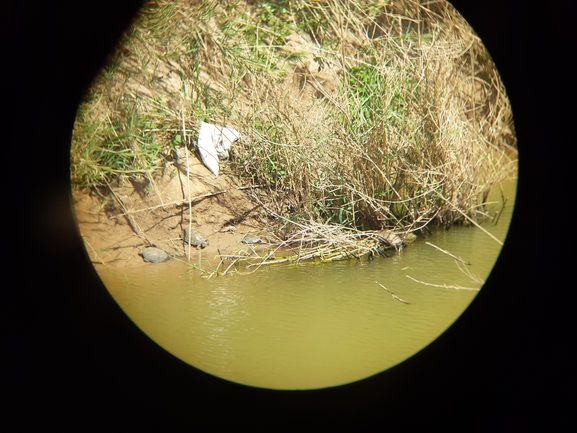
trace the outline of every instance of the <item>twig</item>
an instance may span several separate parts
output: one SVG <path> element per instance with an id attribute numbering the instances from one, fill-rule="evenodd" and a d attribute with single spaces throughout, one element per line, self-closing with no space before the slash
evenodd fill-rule
<path id="1" fill-rule="evenodd" d="M 83 234 L 82 237 L 82 238 L 84 241 L 90 248 L 95 255 L 95 256 L 101 264 L 105 266 L 106 269 L 110 271 L 110 268 L 106 262 L 101 258 L 100 257 L 96 251 L 89 242 Z"/>
<path id="2" fill-rule="evenodd" d="M 241 258 L 239 257 L 235 259 L 225 270 L 223 274 L 224 275 L 226 275 L 231 267 L 233 267 Z"/>
<path id="3" fill-rule="evenodd" d="M 187 143 L 186 136 L 186 130 L 184 118 L 184 112 L 181 110 L 182 131 L 183 135 L 183 141 L 185 149 L 186 167 L 187 190 L 188 208 L 189 219 L 188 224 L 188 239 L 187 258 L 190 262 L 191 247 L 192 229 L 191 225 L 192 223 L 191 198 L 190 184 L 189 171 L 189 165 L 188 150 L 186 144 Z"/>
<path id="4" fill-rule="evenodd" d="M 503 195 L 502 190 L 501 192 L 503 200 L 503 204 L 501 208 L 495 218 L 494 225 L 498 225 L 497 224 L 502 213 L 505 208 L 508 198 L 504 198 Z"/>
<path id="5" fill-rule="evenodd" d="M 480 291 L 480 288 L 472 288 L 455 285 L 445 285 L 447 284 L 440 285 L 429 283 L 423 282 L 416 279 L 408 275 L 404 275 L 408 278 L 416 282 L 424 285 L 433 287 L 450 289 L 461 290 Z"/>
<path id="6" fill-rule="evenodd" d="M 255 189 L 259 188 L 263 188 L 266 186 L 260 185 L 250 185 L 246 186 L 238 187 L 236 189 L 240 191 L 241 190 Z"/>
<path id="7" fill-rule="evenodd" d="M 251 271 L 252 272 L 244 273 L 239 273 L 242 275 L 247 275 L 251 274 L 255 272 L 266 263 L 266 260 L 274 254 L 271 252 L 265 257 L 261 258 L 262 260 L 260 263 L 256 264 L 257 268 Z M 255 264 L 252 264 L 248 266 L 247 267 L 255 266 Z"/>
<path id="8" fill-rule="evenodd" d="M 431 243 L 427 242 L 426 243 L 426 244 L 435 248 L 445 254 L 460 262 L 464 263 L 466 265 L 471 265 L 471 263 L 467 261 L 466 261 L 459 257 L 452 254 L 445 250 L 444 250 L 437 246 Z"/>
<path id="9" fill-rule="evenodd" d="M 120 198 L 114 191 L 111 186 L 107 183 L 109 189 L 113 195 L 115 199 L 125 213 L 122 214 L 126 219 L 132 229 L 136 234 L 138 236 L 145 240 L 150 246 L 152 243 L 140 228 L 134 219 L 128 214 L 125 206 L 123 202 Z"/>
<path id="10" fill-rule="evenodd" d="M 125 215 L 154 210 L 161 207 L 165 207 L 171 205 L 179 206 L 187 204 L 190 206 L 190 203 L 200 199 L 216 196 L 228 192 L 227 190 L 217 191 L 218 192 L 207 193 L 200 195 L 192 197 L 189 199 L 177 200 L 159 205 L 149 207 L 135 210 L 127 211 L 120 215 Z"/>
<path id="11" fill-rule="evenodd" d="M 473 274 L 472 274 L 470 270 L 464 267 L 463 267 L 456 261 L 455 263 L 461 272 L 469 278 L 474 282 L 482 285 L 485 281 L 477 276 Z"/>
<path id="12" fill-rule="evenodd" d="M 164 206 L 164 202 L 163 201 L 162 196 L 151 174 L 149 170 L 146 174 L 146 176 L 151 184 L 152 184 L 154 190 L 157 196 L 161 203 L 161 206 Z"/>
<path id="13" fill-rule="evenodd" d="M 488 231 L 472 219 L 464 212 L 455 205 L 441 194 L 436 191 L 434 191 L 440 198 L 444 200 L 448 203 L 451 204 L 452 208 L 458 212 L 463 216 L 470 222 L 489 236 L 494 240 L 500 245 L 502 246 L 503 242 L 501 241 Z"/>
<path id="14" fill-rule="evenodd" d="M 396 300 L 405 304 L 414 304 L 409 302 L 408 302 L 400 298 L 393 292 L 377 281 L 375 281 L 377 284 L 391 294 L 392 297 Z"/>

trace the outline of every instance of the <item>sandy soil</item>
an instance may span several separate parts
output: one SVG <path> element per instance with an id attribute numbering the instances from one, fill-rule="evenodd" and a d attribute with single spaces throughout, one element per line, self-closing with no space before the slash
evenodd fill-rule
<path id="1" fill-rule="evenodd" d="M 217 178 L 201 163 L 197 157 L 189 152 L 188 183 L 185 165 L 172 164 L 155 178 L 142 178 L 141 182 L 125 180 L 112 187 L 114 192 L 77 191 L 73 194 L 77 221 L 89 255 L 94 263 L 104 263 L 109 266 L 140 266 L 144 263 L 138 252 L 148 246 L 154 245 L 175 256 L 187 257 L 187 245 L 181 239 L 182 230 L 189 222 L 188 198 L 191 197 L 190 219 L 192 228 L 208 238 L 209 244 L 202 252 L 203 256 L 211 260 L 220 254 L 224 255 L 233 254 L 245 246 L 240 242 L 245 233 L 250 233 L 270 237 L 271 218 L 266 210 L 249 199 L 250 188 L 240 186 L 237 179 L 225 173 Z M 191 260 L 195 260 L 199 253 L 193 246 L 190 253 Z"/>
<path id="2" fill-rule="evenodd" d="M 191 216 L 192 228 L 197 230 L 209 239 L 209 245 L 202 250 L 203 258 L 211 259 L 220 254 L 233 254 L 245 246 L 239 242 L 245 233 L 251 233 L 271 238 L 271 219 L 268 212 L 249 199 L 250 189 L 241 186 L 237 178 L 227 174 L 226 163 L 221 168 L 221 175 L 217 178 L 201 163 L 197 156 L 189 152 L 188 183 L 186 176 L 186 167 L 179 163 L 183 158 L 177 158 L 174 164 L 155 177 L 143 177 L 141 181 L 125 180 L 110 186 L 115 191 L 74 191 L 76 217 L 88 252 L 93 262 L 114 266 L 131 266 L 142 265 L 143 259 L 137 254 L 145 247 L 154 245 L 176 256 L 187 256 L 187 247 L 181 239 L 182 229 L 189 223 L 188 197 L 192 198 Z M 292 97 L 291 102 L 310 114 L 312 109 L 319 109 L 317 99 L 327 92 L 333 92 L 336 86 L 338 71 L 327 66 L 321 73 L 313 55 L 314 49 L 310 41 L 298 35 L 294 35 L 289 38 L 286 49 L 310 53 L 299 62 L 295 70 L 288 71 L 290 75 L 281 90 Z M 129 82 L 128 89 L 143 99 L 150 91 L 144 87 L 132 88 Z M 191 252 L 191 261 L 197 257 L 198 251 L 194 248 Z M 116 90 L 124 93 L 127 88 L 123 87 Z M 274 209 L 281 214 L 286 209 Z M 177 82 L 173 87 L 181 88 Z M 260 198 L 266 201 L 266 195 Z"/>

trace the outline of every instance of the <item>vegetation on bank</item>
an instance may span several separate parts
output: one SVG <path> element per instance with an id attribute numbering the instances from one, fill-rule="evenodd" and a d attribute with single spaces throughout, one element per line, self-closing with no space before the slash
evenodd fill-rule
<path id="1" fill-rule="evenodd" d="M 72 140 L 71 174 L 74 187 L 97 187 L 111 182 L 117 176 L 150 176 L 173 162 L 175 149 L 183 145 L 186 133 L 195 138 L 201 121 L 230 126 L 243 133 L 243 139 L 235 144 L 231 161 L 224 166 L 224 173 L 236 176 L 246 185 L 260 185 L 252 199 L 261 201 L 285 223 L 292 221 L 300 227 L 338 226 L 359 231 L 389 229 L 404 234 L 426 226 L 476 222 L 488 216 L 483 209 L 489 189 L 516 176 L 517 154 L 511 111 L 504 87 L 488 52 L 463 18 L 446 2 L 422 2 L 415 0 L 327 0 L 279 1 L 203 0 L 177 1 L 159 0 L 148 2 L 113 53 L 79 109 Z"/>

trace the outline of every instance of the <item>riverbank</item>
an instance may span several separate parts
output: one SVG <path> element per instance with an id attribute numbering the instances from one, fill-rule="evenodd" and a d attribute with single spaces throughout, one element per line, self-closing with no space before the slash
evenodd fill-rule
<path id="1" fill-rule="evenodd" d="M 269 217 L 263 209 L 254 205 L 236 179 L 226 175 L 216 178 L 195 158 L 191 158 L 188 183 L 185 173 L 174 166 L 152 178 L 143 179 L 141 184 L 126 180 L 120 185 L 114 185 L 109 188 L 77 190 L 73 193 L 74 205 L 78 225 L 92 263 L 99 263 L 109 266 L 131 266 L 142 265 L 142 258 L 137 254 L 144 248 L 154 245 L 174 256 L 187 257 L 188 253 L 182 240 L 182 228 L 188 225 L 189 214 L 193 229 L 199 231 L 210 241 L 202 251 L 205 257 L 213 258 L 220 253 L 232 254 L 239 248 L 242 237 L 248 233 L 272 236 L 264 231 L 269 225 Z M 193 247 L 190 254 L 194 259 L 199 253 Z M 191 207 L 190 214 L 188 210 L 189 198 Z"/>
<path id="2" fill-rule="evenodd" d="M 190 155 L 188 170 L 173 166 L 139 182 L 126 180 L 122 183 L 107 188 L 78 190 L 73 193 L 74 207 L 79 229 L 91 261 L 108 267 L 127 267 L 147 265 L 138 254 L 145 248 L 152 245 L 165 251 L 171 256 L 195 264 L 199 256 L 213 265 L 225 260 L 231 262 L 241 259 L 258 263 L 275 261 L 279 263 L 317 259 L 328 261 L 354 256 L 358 257 L 401 249 L 403 245 L 413 242 L 415 237 L 410 233 L 394 233 L 390 231 L 366 232 L 354 231 L 347 234 L 338 226 L 317 226 L 316 230 L 298 223 L 292 223 L 268 208 L 271 204 L 264 193 L 257 188 L 242 186 L 238 178 L 228 175 L 216 177 L 195 156 Z M 201 234 L 209 241 L 203 249 L 190 248 L 183 240 L 183 230 L 190 225 L 192 230 Z M 261 242 L 249 245 L 242 242 L 245 236 L 250 234 L 260 238 Z"/>
<path id="3" fill-rule="evenodd" d="M 210 240 L 203 255 L 231 255 L 246 247 L 238 242 L 247 232 L 267 239 L 266 243 L 291 247 L 310 246 L 313 256 L 332 259 L 373 253 L 399 245 L 398 237 L 430 227 L 474 224 L 488 217 L 485 208 L 488 191 L 504 180 L 516 178 L 517 153 L 512 114 L 506 92 L 489 54 L 465 20 L 445 1 L 424 5 L 417 1 L 370 2 L 218 2 L 161 1 L 146 6 L 123 37 L 80 106 L 74 130 L 71 157 L 71 173 L 81 229 L 93 262 L 131 261 L 137 249 L 155 245 L 174 255 L 183 256 L 181 230 L 188 225 Z M 202 122 L 233 128 L 241 134 L 215 177 L 197 158 L 199 129 Z M 188 148 L 188 158 L 177 157 Z"/>

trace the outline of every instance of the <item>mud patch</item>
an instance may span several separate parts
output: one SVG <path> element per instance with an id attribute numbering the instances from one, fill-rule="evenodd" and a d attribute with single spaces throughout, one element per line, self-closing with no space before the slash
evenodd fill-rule
<path id="1" fill-rule="evenodd" d="M 237 178 L 224 174 L 217 178 L 193 155 L 189 153 L 188 178 L 186 167 L 169 164 L 161 173 L 130 180 L 122 180 L 108 190 L 75 191 L 73 195 L 77 222 L 89 256 L 92 262 L 113 266 L 137 266 L 146 265 L 138 254 L 144 247 L 155 246 L 174 256 L 188 258 L 188 246 L 181 238 L 183 228 L 189 225 L 209 239 L 209 245 L 200 252 L 209 260 L 215 260 L 218 255 L 232 255 L 244 246 L 240 241 L 246 233 L 271 236 L 264 228 L 271 226 L 271 218 L 263 207 L 254 203 L 249 196 L 252 187 L 240 184 Z M 196 260 L 200 251 L 192 247 L 190 254 L 191 260 Z"/>

